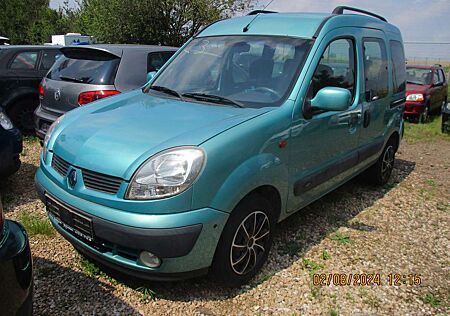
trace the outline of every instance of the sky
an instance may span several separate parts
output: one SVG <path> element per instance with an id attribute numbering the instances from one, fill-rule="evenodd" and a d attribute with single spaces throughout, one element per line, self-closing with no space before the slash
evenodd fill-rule
<path id="1" fill-rule="evenodd" d="M 450 0 L 365 0 L 274 0 L 267 10 L 283 12 L 331 12 L 336 6 L 343 5 L 356 7 L 370 11 L 386 17 L 389 22 L 400 28 L 405 42 L 415 42 L 419 41 L 432 42 L 445 42 L 450 43 Z M 408 58 L 426 59 L 426 58 L 450 60 L 450 44 L 446 45 L 427 45 L 411 44 L 405 43 L 405 51 Z M 65 0 L 51 0 L 49 5 L 53 8 L 59 7 Z M 259 6 L 263 6 L 271 0 L 259 0 Z M 69 5 L 75 6 L 75 0 L 69 0 Z"/>

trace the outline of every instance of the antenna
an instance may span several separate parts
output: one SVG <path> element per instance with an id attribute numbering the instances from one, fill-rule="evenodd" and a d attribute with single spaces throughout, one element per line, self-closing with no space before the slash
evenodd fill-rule
<path id="1" fill-rule="evenodd" d="M 248 31 L 250 26 L 259 15 L 261 13 L 274 13 L 276 12 L 269 11 L 265 11 L 266 8 L 270 5 L 271 5 L 274 0 L 271 0 L 262 10 L 258 10 L 250 12 L 249 15 L 255 15 L 255 17 L 243 28 L 243 32 L 247 32 Z"/>

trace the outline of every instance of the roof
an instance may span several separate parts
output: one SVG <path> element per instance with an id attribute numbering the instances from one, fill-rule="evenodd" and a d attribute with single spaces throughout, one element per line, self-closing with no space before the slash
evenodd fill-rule
<path id="1" fill-rule="evenodd" d="M 406 67 L 408 68 L 412 68 L 427 69 L 442 68 L 442 66 L 438 65 L 428 65 L 412 64 L 407 64 Z"/>
<path id="2" fill-rule="evenodd" d="M 49 49 L 60 49 L 61 47 L 62 46 L 50 45 L 7 45 L 3 46 L 4 45 L 0 46 L 0 49 L 19 50 L 28 49 L 32 50 L 33 49 L 44 49 L 42 48 Z"/>
<path id="3" fill-rule="evenodd" d="M 135 50 L 156 51 L 171 50 L 175 51 L 179 48 L 166 46 L 150 45 L 124 44 L 94 44 L 92 45 L 77 45 L 65 46 L 62 50 L 73 48 L 82 49 L 92 49 L 101 50 L 112 54 L 119 57 L 122 56 L 123 52 L 128 50 L 132 50 L 137 51 Z"/>
<path id="4" fill-rule="evenodd" d="M 363 27 L 376 28 L 388 32 L 400 33 L 398 29 L 391 24 L 374 17 L 360 14 L 335 14 L 313 13 L 267 13 L 269 14 L 248 15 L 246 16 L 222 20 L 212 24 L 197 35 L 200 37 L 209 36 L 232 35 L 268 35 L 287 36 L 314 39 L 322 29 L 328 29 L 326 32 L 332 29 L 345 26 L 354 27 Z M 244 28 L 250 23 L 248 31 L 244 32 Z"/>

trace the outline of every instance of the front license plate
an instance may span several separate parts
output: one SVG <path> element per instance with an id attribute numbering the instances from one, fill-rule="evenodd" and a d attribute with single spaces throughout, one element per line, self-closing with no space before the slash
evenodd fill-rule
<path id="1" fill-rule="evenodd" d="M 46 202 L 47 211 L 51 213 L 65 229 L 78 236 L 89 241 L 93 241 L 93 237 L 92 220 L 86 216 L 74 210 L 55 200 L 47 195 Z"/>

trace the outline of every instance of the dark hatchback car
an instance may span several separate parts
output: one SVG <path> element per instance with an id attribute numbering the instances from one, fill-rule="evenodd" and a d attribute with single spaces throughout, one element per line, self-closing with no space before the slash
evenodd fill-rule
<path id="1" fill-rule="evenodd" d="M 66 112 L 78 107 L 94 101 L 143 86 L 147 81 L 147 73 L 159 70 L 164 64 L 178 49 L 173 47 L 138 45 L 106 45 L 67 46 L 61 49 L 62 55 L 54 65 L 42 81 L 40 88 L 40 105 L 35 113 L 35 123 L 36 133 L 42 140 L 51 124 L 60 116 Z"/>
<path id="2" fill-rule="evenodd" d="M 39 103 L 38 87 L 40 82 L 60 54 L 58 46 L 6 46 L 0 46 L 0 106 L 4 108 L 16 127 L 26 134 L 34 133 L 33 113 Z"/>
<path id="3" fill-rule="evenodd" d="M 13 221 L 4 219 L 3 209 L 0 196 L 0 315 L 32 315 L 33 305 L 33 277 L 32 258 L 26 231 L 21 225 Z"/>
<path id="4" fill-rule="evenodd" d="M 448 82 L 441 65 L 407 65 L 406 69 L 407 87 L 405 109 L 404 114 L 406 118 L 412 119 L 423 123 L 427 122 L 430 114 L 435 113 L 439 113 L 443 107 L 447 104 L 448 96 L 447 97 Z"/>
<path id="5" fill-rule="evenodd" d="M 19 169 L 21 164 L 20 159 L 20 154 L 22 151 L 22 136 L 19 130 L 13 126 L 12 122 L 0 107 L 0 180 L 4 179 L 15 172 Z"/>

